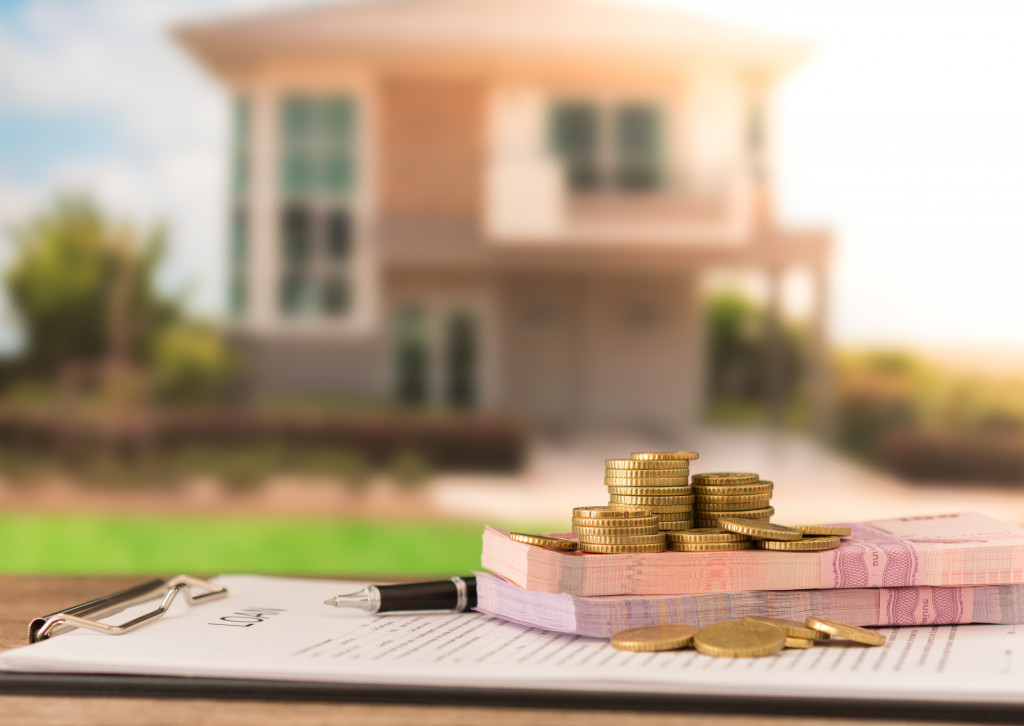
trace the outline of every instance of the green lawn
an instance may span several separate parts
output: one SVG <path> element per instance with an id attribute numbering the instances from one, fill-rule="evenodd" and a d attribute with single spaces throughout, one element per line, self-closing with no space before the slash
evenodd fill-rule
<path id="1" fill-rule="evenodd" d="M 468 572 L 479 567 L 482 525 L 462 522 L 258 518 L 215 516 L 1 514 L 0 519 L 0 569 L 1 573 L 66 574 L 210 574 L 234 572 L 324 575 L 449 575 Z"/>

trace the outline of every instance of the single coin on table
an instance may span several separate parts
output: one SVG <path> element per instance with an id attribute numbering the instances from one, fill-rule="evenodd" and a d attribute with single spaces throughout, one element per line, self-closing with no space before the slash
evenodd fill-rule
<path id="1" fill-rule="evenodd" d="M 852 528 L 848 526 L 832 525 L 787 525 L 802 532 L 806 535 L 820 535 L 825 536 L 830 535 L 843 537 L 852 535 Z"/>
<path id="2" fill-rule="evenodd" d="M 635 452 L 630 455 L 631 460 L 644 461 L 662 461 L 660 460 L 687 461 L 694 460 L 699 458 L 699 454 L 695 452 L 678 451 L 674 452 Z"/>
<path id="3" fill-rule="evenodd" d="M 799 638 L 799 637 L 786 636 L 785 641 L 785 647 L 788 648 L 805 649 L 813 647 L 814 641 L 810 639 Z"/>
<path id="4" fill-rule="evenodd" d="M 671 624 L 637 628 L 623 631 L 612 636 L 610 643 L 614 648 L 625 651 L 646 652 L 672 650 L 688 647 L 692 643 L 694 634 L 698 631 L 699 627 L 683 624 Z"/>
<path id="5" fill-rule="evenodd" d="M 689 543 L 716 543 L 745 541 L 749 539 L 748 537 L 716 528 L 700 528 L 685 531 L 675 532 L 669 532 L 668 537 L 670 541 Z"/>
<path id="6" fill-rule="evenodd" d="M 625 459 L 607 459 L 605 462 L 606 470 L 664 470 L 689 468 L 687 461 L 673 460 L 647 460 Z"/>
<path id="7" fill-rule="evenodd" d="M 579 545 L 576 541 L 562 538 L 524 533 L 514 532 L 510 532 L 509 538 L 515 541 L 531 545 L 560 550 L 570 551 L 577 550 Z"/>
<path id="8" fill-rule="evenodd" d="M 757 548 L 774 551 L 808 552 L 830 550 L 840 547 L 841 541 L 838 536 L 806 536 L 801 539 L 793 541 L 785 541 L 759 540 L 756 544 Z"/>
<path id="9" fill-rule="evenodd" d="M 595 505 L 591 506 L 577 507 L 573 509 L 573 516 L 577 518 L 613 519 L 647 517 L 652 514 L 651 510 L 647 508 L 606 505 Z"/>
<path id="10" fill-rule="evenodd" d="M 763 616 L 748 616 L 744 619 L 770 624 L 784 629 L 788 636 L 804 639 L 828 639 L 830 636 L 826 633 L 810 628 L 803 622 L 793 620 Z"/>
<path id="11" fill-rule="evenodd" d="M 709 473 L 692 474 L 691 479 L 694 484 L 719 485 L 736 485 L 755 484 L 760 481 L 760 477 L 754 473 L 728 472 L 711 472 Z"/>
<path id="12" fill-rule="evenodd" d="M 686 552 L 706 552 L 737 551 L 751 548 L 753 543 L 749 540 L 730 542 L 681 542 L 674 540 L 668 540 L 668 548 L 673 551 Z"/>
<path id="13" fill-rule="evenodd" d="M 786 635 L 782 629 L 769 624 L 743 620 L 732 620 L 705 627 L 698 631 L 694 636 L 694 647 L 703 654 L 719 657 L 756 657 L 770 655 L 784 648 Z"/>
<path id="14" fill-rule="evenodd" d="M 787 527 L 769 522 L 757 521 L 735 517 L 721 517 L 717 519 L 719 528 L 757 539 L 768 539 L 782 541 L 790 541 L 802 539 L 803 535 L 800 531 Z"/>
<path id="15" fill-rule="evenodd" d="M 811 628 L 828 634 L 832 636 L 872 646 L 881 646 L 886 644 L 886 637 L 874 631 L 834 620 L 813 616 L 806 619 L 806 625 Z"/>

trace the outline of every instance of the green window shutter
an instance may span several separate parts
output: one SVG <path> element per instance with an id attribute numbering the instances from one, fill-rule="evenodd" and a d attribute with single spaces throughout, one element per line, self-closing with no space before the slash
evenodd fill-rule
<path id="1" fill-rule="evenodd" d="M 662 179 L 663 138 L 663 122 L 661 110 L 654 105 L 637 103 L 620 106 L 615 113 L 615 151 L 616 159 L 615 180 L 618 187 L 625 190 L 650 190 L 660 186 Z"/>
<path id="2" fill-rule="evenodd" d="M 549 144 L 553 153 L 564 161 L 567 181 L 571 190 L 579 192 L 594 189 L 600 185 L 599 153 L 599 126 L 598 111 L 595 105 L 587 103 L 574 101 L 554 103 L 549 115 Z"/>

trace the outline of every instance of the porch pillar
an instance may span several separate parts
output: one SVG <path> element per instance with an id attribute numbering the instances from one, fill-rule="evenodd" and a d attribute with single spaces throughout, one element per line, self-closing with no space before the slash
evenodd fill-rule
<path id="1" fill-rule="evenodd" d="M 831 440 L 835 433 L 835 421 L 833 379 L 828 336 L 828 320 L 830 305 L 830 289 L 827 263 L 821 262 L 813 267 L 811 271 L 812 284 L 814 289 L 814 307 L 811 321 L 809 347 L 809 361 L 810 387 L 813 425 L 816 436 L 825 442 Z"/>
<path id="2" fill-rule="evenodd" d="M 782 318 L 781 286 L 783 270 L 774 266 L 767 271 L 768 290 L 766 307 L 765 352 L 763 379 L 770 424 L 774 427 L 780 427 L 784 424 L 786 404 L 785 377 L 785 345 Z"/>

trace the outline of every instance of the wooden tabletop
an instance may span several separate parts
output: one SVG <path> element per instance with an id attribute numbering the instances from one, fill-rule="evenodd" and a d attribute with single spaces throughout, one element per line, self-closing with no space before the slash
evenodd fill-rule
<path id="1" fill-rule="evenodd" d="M 536 724 L 557 724 L 561 726 L 608 726 L 682 724 L 689 726 L 764 725 L 839 726 L 866 722 L 838 719 L 690 714 L 656 714 L 621 711 L 590 711 L 531 709 L 526 702 L 522 708 L 447 706 L 420 706 L 359 703 L 309 703 L 171 699 L 0 695 L 0 722 L 5 726 L 46 726 L 56 724 L 108 726 L 150 724 L 218 726 L 239 723 L 282 726 L 322 724 L 448 726 L 532 726 Z M 0 576 L 0 651 L 27 643 L 26 624 L 33 618 L 143 581 L 148 578 Z M 904 722 L 874 720 L 872 724 L 892 724 Z"/>

